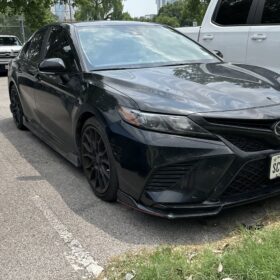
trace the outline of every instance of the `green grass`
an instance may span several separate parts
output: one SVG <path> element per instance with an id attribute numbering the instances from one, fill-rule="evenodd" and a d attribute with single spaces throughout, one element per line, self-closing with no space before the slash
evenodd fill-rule
<path id="1" fill-rule="evenodd" d="M 105 275 L 109 280 L 114 279 L 125 279 L 126 273 L 131 273 L 135 275 L 134 280 L 154 280 L 158 279 L 177 280 L 185 279 L 200 280 L 209 280 L 229 278 L 236 280 L 280 280 L 280 227 L 268 227 L 261 230 L 251 231 L 246 231 L 242 230 L 238 239 L 225 250 L 217 252 L 214 247 L 203 248 L 199 250 L 196 256 L 192 258 L 188 257 L 193 253 L 185 247 L 161 247 L 153 251 L 143 251 L 138 254 L 130 254 L 122 257 L 112 262 L 106 269 Z M 224 269 L 219 272 L 218 268 L 221 263 Z"/>

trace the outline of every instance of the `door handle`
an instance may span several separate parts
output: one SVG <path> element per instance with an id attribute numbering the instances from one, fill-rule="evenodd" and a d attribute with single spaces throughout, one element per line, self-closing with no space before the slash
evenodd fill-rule
<path id="1" fill-rule="evenodd" d="M 214 36 L 210 34 L 206 35 L 204 35 L 202 39 L 205 40 L 213 40 L 214 38 Z"/>
<path id="2" fill-rule="evenodd" d="M 264 34 L 255 34 L 250 38 L 253 40 L 257 41 L 261 41 L 266 40 L 267 36 Z"/>

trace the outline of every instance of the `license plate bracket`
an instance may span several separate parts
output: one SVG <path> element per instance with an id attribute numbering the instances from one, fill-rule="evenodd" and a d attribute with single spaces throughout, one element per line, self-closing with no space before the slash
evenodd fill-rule
<path id="1" fill-rule="evenodd" d="M 280 177 L 280 154 L 275 154 L 270 156 L 270 166 L 269 179 L 272 180 Z"/>

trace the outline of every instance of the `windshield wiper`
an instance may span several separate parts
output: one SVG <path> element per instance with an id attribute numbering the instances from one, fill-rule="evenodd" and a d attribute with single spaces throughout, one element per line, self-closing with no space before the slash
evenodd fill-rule
<path id="1" fill-rule="evenodd" d="M 135 69 L 135 67 L 131 68 L 133 67 L 130 68 L 126 67 L 115 67 L 113 68 L 102 68 L 92 69 L 89 71 L 103 71 L 118 70 L 122 70 Z"/>
<path id="2" fill-rule="evenodd" d="M 191 63 L 187 62 L 184 62 L 186 63 L 181 63 L 167 64 L 155 66 L 156 67 L 162 67 L 177 66 L 183 66 Z"/>

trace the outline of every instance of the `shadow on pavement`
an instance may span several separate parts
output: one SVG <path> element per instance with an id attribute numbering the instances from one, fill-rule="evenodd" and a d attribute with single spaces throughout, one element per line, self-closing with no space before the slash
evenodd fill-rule
<path id="1" fill-rule="evenodd" d="M 24 159 L 36 169 L 40 175 L 36 176 L 18 177 L 18 181 L 34 181 L 47 180 L 60 196 L 69 208 L 77 215 L 117 240 L 131 244 L 147 245 L 168 244 L 199 244 L 218 240 L 229 234 L 238 225 L 242 223 L 249 224 L 253 224 L 265 217 L 268 210 L 274 210 L 279 212 L 279 198 L 270 199 L 263 202 L 228 210 L 216 217 L 200 219 L 166 220 L 146 215 L 124 207 L 118 203 L 111 204 L 103 202 L 96 198 L 92 192 L 81 170 L 74 167 L 50 148 L 29 132 L 24 132 L 16 130 L 12 119 L 8 118 L 0 121 L 0 130 L 8 140 L 16 149 Z"/>

